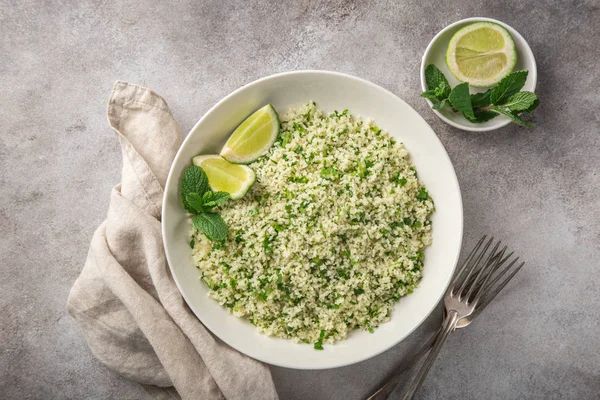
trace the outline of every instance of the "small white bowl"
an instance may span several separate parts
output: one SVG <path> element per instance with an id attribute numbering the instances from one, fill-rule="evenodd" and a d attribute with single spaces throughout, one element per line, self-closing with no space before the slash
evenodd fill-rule
<path id="1" fill-rule="evenodd" d="M 492 22 L 501 25 L 511 34 L 516 46 L 518 59 L 514 70 L 528 70 L 529 74 L 523 90 L 534 92 L 537 82 L 537 69 L 535 59 L 532 51 L 525 39 L 512 27 L 498 20 L 482 17 L 474 17 L 458 21 L 446 27 L 433 38 L 427 47 L 422 59 L 420 75 L 422 90 L 427 91 L 424 71 L 427 64 L 434 64 L 443 72 L 452 87 L 460 83 L 452 74 L 447 67 L 445 60 L 446 51 L 450 40 L 455 33 L 466 25 L 476 22 Z M 507 117 L 499 116 L 487 122 L 478 124 L 470 122 L 459 113 L 453 112 L 448 106 L 439 111 L 433 110 L 443 121 L 457 128 L 468 131 L 481 132 L 494 130 L 505 126 L 512 122 Z M 471 93 L 485 92 L 488 88 L 478 88 L 470 87 Z M 431 100 L 426 100 L 432 106 Z"/>

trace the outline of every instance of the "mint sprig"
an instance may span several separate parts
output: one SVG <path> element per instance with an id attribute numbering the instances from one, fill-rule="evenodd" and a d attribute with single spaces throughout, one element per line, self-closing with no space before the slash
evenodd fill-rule
<path id="1" fill-rule="evenodd" d="M 189 203 L 187 198 L 190 193 L 195 193 L 201 195 L 209 189 L 207 175 L 201 168 L 194 165 L 186 169 L 181 183 L 181 195 L 184 207 L 189 213 L 195 213 L 196 209 Z"/>
<path id="2" fill-rule="evenodd" d="M 193 215 L 192 220 L 195 227 L 204 234 L 209 239 L 215 241 L 220 241 L 226 238 L 228 233 L 228 227 L 220 215 L 212 211 L 213 208 L 219 206 L 229 199 L 229 194 L 225 192 L 215 192 L 209 189 L 208 179 L 203 169 L 193 164 L 185 170 L 181 185 L 181 192 L 184 208 Z"/>
<path id="3" fill-rule="evenodd" d="M 522 113 L 530 114 L 541 104 L 535 93 L 521 90 L 526 82 L 528 71 L 515 71 L 506 76 L 494 87 L 483 93 L 469 94 L 468 82 L 462 83 L 451 89 L 443 73 L 434 64 L 428 64 L 425 70 L 425 78 L 428 90 L 420 95 L 432 101 L 432 108 L 438 110 L 443 109 L 448 103 L 455 112 L 460 112 L 470 121 L 474 123 L 482 123 L 490 120 L 499 115 L 504 115 L 516 123 L 523 126 L 533 126 L 533 122 L 522 119 Z"/>
<path id="4" fill-rule="evenodd" d="M 442 100 L 443 98 L 447 98 L 450 93 L 451 89 L 450 85 L 443 73 L 433 64 L 429 64 L 425 70 L 425 78 L 428 89 L 434 93 L 439 100 Z"/>

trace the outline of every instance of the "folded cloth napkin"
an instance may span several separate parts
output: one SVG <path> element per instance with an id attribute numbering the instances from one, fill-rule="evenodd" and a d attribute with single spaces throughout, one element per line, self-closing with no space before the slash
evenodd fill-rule
<path id="1" fill-rule="evenodd" d="M 67 309 L 78 323 L 93 354 L 110 369 L 141 384 L 156 398 L 211 399 L 278 399 L 270 372 L 267 366 L 234 350 L 210 334 L 186 305 L 170 274 L 163 248 L 160 220 L 163 190 L 171 163 L 181 143 L 180 130 L 164 99 L 148 89 L 117 81 L 108 105 L 108 121 L 117 134 L 122 148 L 123 164 L 121 183 L 113 188 L 107 218 L 98 228 L 93 236 L 85 264 L 69 295 Z"/>

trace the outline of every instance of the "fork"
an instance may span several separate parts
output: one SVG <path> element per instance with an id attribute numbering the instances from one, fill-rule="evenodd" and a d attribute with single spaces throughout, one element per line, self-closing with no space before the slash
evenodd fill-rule
<path id="1" fill-rule="evenodd" d="M 478 316 L 524 265 L 524 261 L 517 266 L 519 258 L 515 257 L 505 268 L 499 269 L 514 255 L 513 251 L 504 257 L 507 247 L 497 252 L 500 242 L 496 243 L 491 252 L 486 256 L 488 250 L 494 239 L 490 238 L 480 251 L 481 247 L 487 236 L 483 236 L 473 250 L 467 257 L 462 267 L 449 287 L 445 297 L 445 305 L 446 311 L 443 325 L 415 355 L 412 362 L 394 371 L 393 376 L 386 384 L 370 396 L 368 400 L 381 399 L 386 398 L 394 389 L 397 384 L 402 373 L 411 365 L 422 357 L 433 347 L 434 349 L 429 355 L 406 394 L 404 399 L 410 399 L 418 389 L 432 365 L 449 333 L 455 329 L 468 326 L 476 316 Z"/>

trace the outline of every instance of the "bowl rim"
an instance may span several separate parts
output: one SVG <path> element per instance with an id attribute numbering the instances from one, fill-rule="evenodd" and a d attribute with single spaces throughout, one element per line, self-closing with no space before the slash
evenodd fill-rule
<path id="1" fill-rule="evenodd" d="M 469 17 L 455 22 L 447 26 L 438 32 L 429 43 L 422 57 L 421 62 L 420 73 L 421 87 L 423 91 L 427 90 L 425 79 L 425 61 L 432 52 L 433 45 L 448 31 L 459 25 L 469 22 L 492 22 L 500 25 L 507 29 L 512 36 L 523 43 L 525 52 L 522 56 L 527 59 L 531 59 L 533 67 L 529 71 L 533 84 L 532 91 L 535 91 L 537 84 L 537 64 L 533 53 L 528 43 L 520 33 L 511 26 L 501 21 L 492 18 L 484 17 Z M 464 125 L 451 120 L 435 109 L 431 109 L 435 114 L 446 123 L 462 130 L 473 132 L 486 132 L 502 128 L 513 122 L 509 119 L 506 119 L 496 125 L 484 127 Z M 432 103 L 429 99 L 425 99 L 431 108 Z"/>
<path id="2" fill-rule="evenodd" d="M 267 364 L 285 368 L 301 370 L 318 370 L 344 367 L 368 360 L 389 350 L 407 338 L 424 323 L 439 305 L 456 271 L 462 248 L 462 241 L 464 237 L 464 213 L 462 195 L 459 182 L 452 161 L 439 137 L 423 117 L 410 105 L 394 93 L 383 87 L 367 80 L 353 75 L 335 71 L 311 69 L 313 70 L 297 70 L 281 72 L 263 77 L 241 86 L 224 97 L 211 107 L 192 128 L 184 139 L 174 158 L 169 171 L 163 195 L 161 210 L 161 233 L 163 237 L 163 247 L 169 270 L 179 292 L 194 315 L 204 327 L 226 344 L 242 354 Z M 394 97 L 413 111 L 432 132 L 443 151 L 443 156 L 452 168 L 453 185 L 456 189 L 460 224 L 458 228 L 458 246 L 455 257 L 452 263 L 452 270 L 444 284 L 445 291 L 441 291 L 432 307 L 423 314 L 423 318 L 402 336 L 399 336 L 388 345 L 364 357 L 357 359 L 325 366 L 298 366 L 270 360 L 255 355 L 250 355 L 239 347 L 220 337 L 212 325 L 203 321 L 192 306 L 182 288 L 182 284 L 174 272 L 174 268 L 169 261 L 173 259 L 167 246 L 165 238 L 167 233 L 164 218 L 167 205 L 168 188 L 172 185 L 171 181 L 178 178 L 172 173 L 173 167 L 181 155 L 183 149 L 191 136 L 209 115 L 223 103 L 249 87 L 257 85 L 265 81 L 287 75 L 304 75 L 323 74 L 343 77 L 361 82 Z"/>

